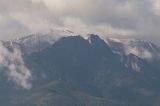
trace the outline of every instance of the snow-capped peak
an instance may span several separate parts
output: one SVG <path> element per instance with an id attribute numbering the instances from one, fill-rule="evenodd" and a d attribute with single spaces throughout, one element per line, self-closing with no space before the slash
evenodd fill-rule
<path id="1" fill-rule="evenodd" d="M 120 39 L 111 38 L 107 39 L 108 42 L 112 49 L 115 53 L 124 54 L 128 55 L 129 54 L 133 54 L 143 59 L 150 60 L 152 60 L 154 58 L 159 58 L 160 56 L 160 48 L 152 43 L 151 42 L 138 39 Z"/>
<path id="2" fill-rule="evenodd" d="M 51 30 L 44 32 L 34 33 L 24 36 L 20 38 L 18 38 L 12 41 L 2 41 L 5 47 L 10 48 L 20 47 L 24 52 L 24 53 L 29 54 L 40 51 L 52 45 L 61 38 L 64 37 L 69 36 L 73 36 L 74 34 L 74 32 L 67 29 L 64 30 L 60 29 L 51 29 Z"/>
<path id="3" fill-rule="evenodd" d="M 75 33 L 67 29 L 65 30 L 55 29 L 57 30 L 50 29 L 49 31 L 43 32 L 33 33 L 23 37 L 16 39 L 15 42 L 20 42 L 21 43 L 27 41 L 25 40 L 33 39 L 31 40 L 35 39 L 33 40 L 41 39 L 46 40 L 51 43 L 55 43 L 53 41 L 57 40 L 62 37 L 70 35 L 73 35 Z"/>
<path id="4" fill-rule="evenodd" d="M 38 33 L 30 34 L 30 35 L 19 38 L 13 41 L 9 41 L 4 43 L 6 46 L 11 47 L 20 46 L 22 50 L 26 51 L 24 53 L 28 54 L 41 51 L 48 47 L 52 45 L 61 38 L 63 37 L 70 36 L 75 36 L 74 32 L 67 29 L 65 30 L 57 29 L 55 30 L 51 29 L 50 31 Z M 111 38 L 105 39 L 104 37 L 100 36 L 100 38 L 101 38 L 110 46 L 114 53 L 116 53 L 124 55 L 133 54 L 143 59 L 149 60 L 156 59 L 154 58 L 159 59 L 160 57 L 160 48 L 152 43 L 151 42 L 138 39 L 119 39 Z M 91 35 L 93 34 L 89 34 L 86 36 L 81 36 L 85 39 L 88 40 L 89 43 L 93 43 L 91 41 Z"/>

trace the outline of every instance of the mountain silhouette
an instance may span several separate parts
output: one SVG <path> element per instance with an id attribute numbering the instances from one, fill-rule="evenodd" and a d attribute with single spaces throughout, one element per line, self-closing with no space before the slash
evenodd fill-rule
<path id="1" fill-rule="evenodd" d="M 53 44 L 37 52 L 34 52 L 28 55 L 23 54 L 23 59 L 26 65 L 32 72 L 32 88 L 28 90 L 23 90 L 16 89 L 12 91 L 15 96 L 6 93 L 1 90 L 6 96 L 9 95 L 8 101 L 1 102 L 3 98 L 0 98 L 0 103 L 2 103 L 6 106 L 10 106 L 11 104 L 14 106 L 49 106 L 53 105 L 60 106 L 136 106 L 157 106 L 160 104 L 159 100 L 160 96 L 160 72 L 159 61 L 148 61 L 131 53 L 129 54 L 120 54 L 113 51 L 113 47 L 97 35 L 92 34 L 85 40 L 82 36 L 70 36 L 61 38 Z M 0 84 L 5 84 L 3 81 Z M 0 78 L 4 80 L 6 78 Z"/>

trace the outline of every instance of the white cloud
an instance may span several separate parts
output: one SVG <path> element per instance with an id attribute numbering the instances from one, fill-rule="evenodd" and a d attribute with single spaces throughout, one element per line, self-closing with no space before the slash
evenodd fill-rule
<path id="1" fill-rule="evenodd" d="M 158 42 L 157 38 L 159 38 L 160 18 L 159 12 L 160 8 L 159 4 L 159 0 L 101 0 L 13 0 L 0 0 L 0 12 L 1 16 L 0 33 L 0 39 L 4 39 L 4 36 L 10 38 L 12 35 L 15 39 L 17 33 L 23 34 L 21 32 L 31 33 L 56 27 L 66 27 L 68 26 L 72 28 L 71 26 L 75 26 L 74 30 L 81 33 L 88 32 L 92 32 L 98 32 L 93 29 L 98 29 L 102 34 L 106 34 L 111 33 L 117 34 L 118 37 L 123 36 L 128 37 L 134 34 L 130 32 L 136 32 L 136 37 L 142 36 L 143 38 L 147 38 Z M 78 30 L 78 26 L 81 26 L 82 30 Z M 70 19 L 66 18 L 64 17 L 70 17 Z M 85 31 L 89 29 L 92 30 Z M 74 23 L 76 20 L 76 24 Z M 150 11 L 153 10 L 153 12 Z M 3 17 L 3 22 L 2 20 Z M 5 18 L 5 23 L 4 21 Z"/>
<path id="2" fill-rule="evenodd" d="M 153 54 L 150 52 L 146 50 L 142 52 L 144 53 L 142 54 L 143 56 L 142 57 L 149 60 L 153 58 Z"/>
<path id="3" fill-rule="evenodd" d="M 153 54 L 147 50 L 144 49 L 143 51 L 138 50 L 136 47 L 126 46 L 125 48 L 125 52 L 128 56 L 128 54 L 133 54 L 143 59 L 145 59 L 149 61 L 149 60 L 153 59 Z"/>
<path id="4" fill-rule="evenodd" d="M 74 33 L 75 32 L 76 34 L 87 35 L 89 33 L 93 33 L 103 36 L 110 36 L 117 35 L 126 36 L 133 35 L 135 32 L 131 30 L 127 30 L 123 29 L 115 28 L 110 25 L 105 24 L 101 24 L 93 26 L 94 25 L 87 24 L 80 19 L 79 18 L 71 17 L 67 17 L 63 19 L 63 24 L 64 24 L 63 26 L 67 28 L 72 29 Z"/>
<path id="5" fill-rule="evenodd" d="M 0 15 L 0 24 L 2 22 L 2 18 L 3 18 L 1 14 Z"/>
<path id="6" fill-rule="evenodd" d="M 30 89 L 32 85 L 31 84 L 29 80 L 30 80 L 32 75 L 31 74 L 30 70 L 26 67 L 24 62 L 23 61 L 21 52 L 17 49 L 15 49 L 12 51 L 10 51 L 3 46 L 4 45 L 0 43 L 0 72 L 6 73 L 8 77 L 9 80 L 26 89 Z"/>
<path id="7" fill-rule="evenodd" d="M 57 11 L 64 11 L 66 4 L 66 0 L 43 0 L 43 1 L 49 8 L 49 9 Z"/>
<path id="8" fill-rule="evenodd" d="M 12 18 L 18 21 L 20 22 L 18 23 L 20 23 L 27 28 L 32 32 L 43 31 L 45 31 L 49 29 L 53 26 L 51 22 L 50 22 L 46 19 L 39 17 L 35 17 L 37 16 L 33 17 L 33 14 L 31 17 L 29 14 L 25 13 L 12 13 L 14 14 L 10 14 Z"/>
<path id="9" fill-rule="evenodd" d="M 150 0 L 152 4 L 153 8 L 153 12 L 158 15 L 160 15 L 160 0 Z"/>
<path id="10" fill-rule="evenodd" d="M 30 0 L 34 3 L 38 3 L 42 1 L 43 0 Z"/>
<path id="11" fill-rule="evenodd" d="M 6 20 L 4 16 L 1 14 L 0 15 L 0 27 L 6 24 Z"/>

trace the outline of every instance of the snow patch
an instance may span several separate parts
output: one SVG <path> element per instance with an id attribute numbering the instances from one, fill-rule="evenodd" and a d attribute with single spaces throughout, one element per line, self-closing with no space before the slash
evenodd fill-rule
<path id="1" fill-rule="evenodd" d="M 137 63 L 133 62 L 135 63 L 131 63 L 131 65 L 132 69 L 138 72 L 140 72 L 141 68 L 139 67 Z"/>

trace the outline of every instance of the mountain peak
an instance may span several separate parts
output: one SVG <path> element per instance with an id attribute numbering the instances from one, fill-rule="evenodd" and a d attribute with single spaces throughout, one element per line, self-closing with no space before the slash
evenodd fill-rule
<path id="1" fill-rule="evenodd" d="M 154 44 L 148 41 L 143 40 L 139 39 L 120 39 L 110 38 L 106 40 L 108 41 L 110 46 L 115 53 L 122 54 L 126 54 L 126 55 L 130 54 L 130 53 L 135 55 L 143 59 L 150 60 L 155 59 L 159 59 L 160 55 L 160 48 Z"/>
<path id="2" fill-rule="evenodd" d="M 21 46 L 22 50 L 25 50 L 26 54 L 29 54 L 43 50 L 48 47 L 52 45 L 61 38 L 67 36 L 71 36 L 75 33 L 69 30 L 59 30 L 61 29 L 54 30 L 52 29 L 49 31 L 38 33 L 34 33 L 27 36 L 25 36 L 21 38 L 16 39 L 14 42 L 18 43 Z"/>
<path id="3" fill-rule="evenodd" d="M 131 53 L 143 59 L 149 60 L 156 59 L 160 59 L 160 47 L 159 47 L 152 43 L 144 40 L 131 38 L 125 39 L 108 38 L 107 40 L 102 38 L 99 36 L 95 34 L 88 34 L 87 39 L 83 36 L 79 36 L 81 39 L 86 40 L 92 45 L 95 47 L 97 46 L 102 47 L 106 47 L 109 49 L 113 49 L 111 50 L 115 53 L 121 54 L 125 54 L 127 55 Z M 9 47 L 20 45 L 23 51 L 24 50 L 26 54 L 30 54 L 32 53 L 41 51 L 52 45 L 59 40 L 64 37 L 76 36 L 75 38 L 73 37 L 73 39 L 77 39 L 78 37 L 78 36 L 74 35 L 74 32 L 70 30 L 66 29 L 67 30 L 55 30 L 51 29 L 50 31 L 39 33 L 31 34 L 27 36 L 17 39 L 13 41 L 9 41 L 5 43 L 5 44 Z"/>
<path id="4" fill-rule="evenodd" d="M 93 45 L 96 45 L 101 46 L 99 45 L 103 46 L 101 45 L 106 45 L 106 42 L 101 38 L 100 37 L 100 36 L 93 34 L 89 34 L 89 35 L 88 39 L 87 39 L 89 43 Z"/>

